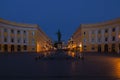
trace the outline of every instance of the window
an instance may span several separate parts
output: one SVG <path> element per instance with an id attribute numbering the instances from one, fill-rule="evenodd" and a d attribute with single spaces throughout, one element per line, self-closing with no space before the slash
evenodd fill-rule
<path id="1" fill-rule="evenodd" d="M 115 28 L 114 29 L 113 27 L 112 32 L 115 32 Z"/>
<path id="2" fill-rule="evenodd" d="M 17 34 L 20 34 L 20 31 L 18 29 Z"/>
<path id="3" fill-rule="evenodd" d="M 35 40 L 33 38 L 32 40 L 32 44 L 35 44 Z"/>
<path id="4" fill-rule="evenodd" d="M 23 31 L 24 34 L 26 34 L 26 31 Z"/>
<path id="5" fill-rule="evenodd" d="M 115 52 L 115 44 L 112 44 L 112 52 Z"/>
<path id="6" fill-rule="evenodd" d="M 86 39 L 84 39 L 84 42 L 86 42 Z"/>
<path id="7" fill-rule="evenodd" d="M 108 41 L 108 38 L 106 36 L 105 41 Z"/>
<path id="8" fill-rule="evenodd" d="M 14 42 L 14 39 L 12 37 L 11 42 Z"/>
<path id="9" fill-rule="evenodd" d="M 93 48 L 92 46 L 91 50 L 95 50 L 94 46 Z"/>
<path id="10" fill-rule="evenodd" d="M 93 30 L 92 33 L 93 34 L 96 32 Z"/>
<path id="11" fill-rule="evenodd" d="M 98 42 L 101 42 L 101 38 L 98 38 Z"/>
<path id="12" fill-rule="evenodd" d="M 34 30 L 32 33 L 33 37 L 35 34 Z"/>
<path id="13" fill-rule="evenodd" d="M 5 42 L 7 42 L 7 38 L 5 36 L 4 41 Z"/>
<path id="14" fill-rule="evenodd" d="M 87 47 L 86 45 L 82 46 L 84 47 L 84 51 L 86 51 Z"/>
<path id="15" fill-rule="evenodd" d="M 84 32 L 84 36 L 86 33 L 87 32 Z"/>
<path id="16" fill-rule="evenodd" d="M 17 51 L 21 51 L 21 46 L 19 45 L 17 45 Z"/>
<path id="17" fill-rule="evenodd" d="M 105 33 L 108 33 L 108 29 L 105 29 Z"/>
<path id="18" fill-rule="evenodd" d="M 24 38 L 23 43 L 26 43 L 26 39 L 25 40 Z"/>
<path id="19" fill-rule="evenodd" d="M 101 31 L 101 30 L 99 30 L 98 32 L 100 35 Z"/>
<path id="20" fill-rule="evenodd" d="M 84 45 L 84 49 L 85 48 L 88 46 Z"/>
<path id="21" fill-rule="evenodd" d="M 35 48 L 32 48 L 32 50 L 35 50 Z"/>
<path id="22" fill-rule="evenodd" d="M 25 44 L 23 48 L 25 49 L 23 50 L 27 50 L 27 46 Z"/>
<path id="23" fill-rule="evenodd" d="M 92 42 L 94 42 L 94 38 L 92 38 Z"/>
<path id="24" fill-rule="evenodd" d="M 20 43 L 20 38 L 19 39 L 18 37 L 17 42 Z"/>
<path id="25" fill-rule="evenodd" d="M 14 31 L 15 30 L 11 29 L 11 33 L 14 33 Z"/>
<path id="26" fill-rule="evenodd" d="M 115 41 L 115 36 L 113 36 L 112 39 L 112 41 Z"/>
<path id="27" fill-rule="evenodd" d="M 1 49 L 1 44 L 0 46 L 0 51 Z"/>
<path id="28" fill-rule="evenodd" d="M 4 32 L 7 32 L 7 29 L 5 27 Z"/>
<path id="29" fill-rule="evenodd" d="M 119 44 L 119 50 L 120 48 L 120 42 Z"/>

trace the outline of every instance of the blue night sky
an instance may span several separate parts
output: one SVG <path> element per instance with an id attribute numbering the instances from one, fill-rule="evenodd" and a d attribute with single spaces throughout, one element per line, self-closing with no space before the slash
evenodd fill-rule
<path id="1" fill-rule="evenodd" d="M 102 22 L 108 20 L 114 19 L 118 17 L 120 17 L 120 0 L 0 0 L 0 17 L 4 19 L 9 20 L 16 22 L 25 23 L 35 24 L 39 24 L 42 29 L 48 36 L 54 40 L 57 40 L 56 33 L 58 30 L 59 29 L 61 30 L 62 34 L 62 40 L 63 40 L 67 41 L 76 30 L 79 26 L 80 24 L 85 23 L 91 23 Z"/>

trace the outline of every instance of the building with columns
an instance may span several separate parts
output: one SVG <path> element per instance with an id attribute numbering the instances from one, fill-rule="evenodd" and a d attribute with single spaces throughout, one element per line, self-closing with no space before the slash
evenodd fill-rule
<path id="1" fill-rule="evenodd" d="M 83 52 L 119 52 L 120 50 L 120 18 L 116 18 L 118 19 L 110 20 L 105 22 L 92 24 L 81 24 L 80 26 L 72 36 L 68 42 L 68 48 L 71 49 L 78 47 L 79 47 L 80 51 Z"/>
<path id="2" fill-rule="evenodd" d="M 34 24 L 27 24 L 17 23 L 9 21 L 2 19 L 0 19 L 0 52 L 39 52 L 49 50 L 51 47 L 52 49 L 51 40 L 43 31 L 42 31 L 38 25 Z"/>

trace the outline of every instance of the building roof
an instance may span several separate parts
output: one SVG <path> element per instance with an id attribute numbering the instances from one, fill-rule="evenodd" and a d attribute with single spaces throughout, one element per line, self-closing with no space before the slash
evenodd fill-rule
<path id="1" fill-rule="evenodd" d="M 111 25 L 116 24 L 120 24 L 120 18 L 116 18 L 118 19 L 115 19 L 103 22 L 90 24 L 81 24 L 80 27 L 89 27 L 102 26 Z"/>
<path id="2" fill-rule="evenodd" d="M 34 27 L 38 27 L 38 25 L 36 24 L 30 24 L 18 23 L 6 20 L 5 20 L 1 18 L 0 19 L 0 23 L 1 23 L 14 26 L 25 27 L 31 27 L 29 28 Z"/>

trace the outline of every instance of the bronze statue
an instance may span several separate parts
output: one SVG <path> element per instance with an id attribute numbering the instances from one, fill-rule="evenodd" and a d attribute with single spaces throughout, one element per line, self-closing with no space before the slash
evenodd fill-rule
<path id="1" fill-rule="evenodd" d="M 60 31 L 59 28 L 57 33 L 58 41 L 59 42 L 61 42 L 61 36 L 62 36 Z"/>

